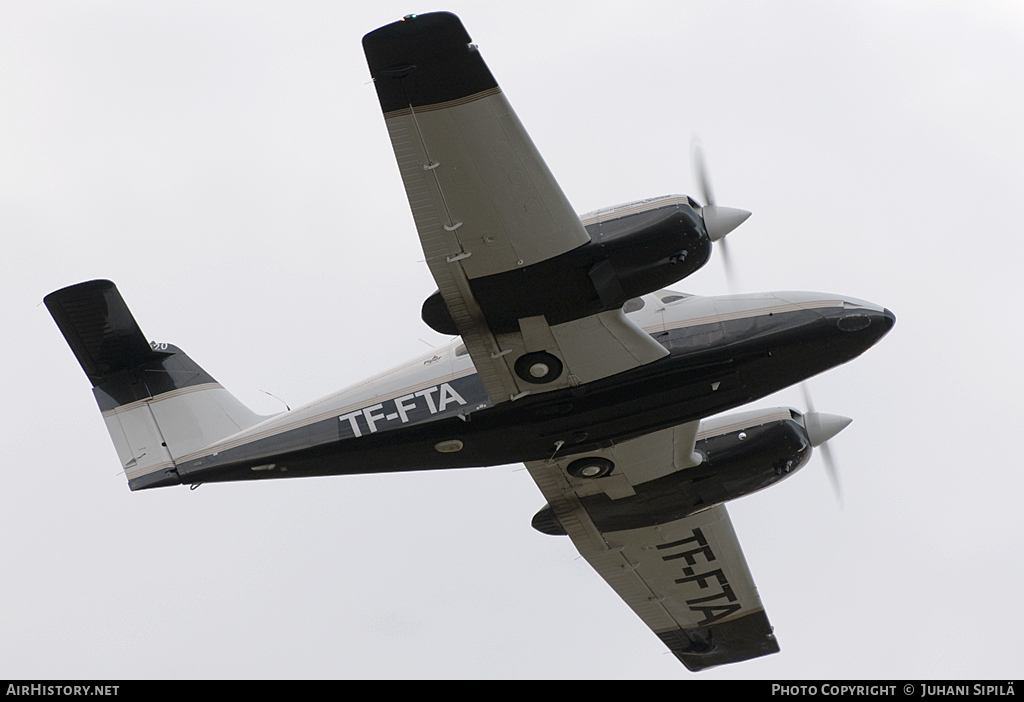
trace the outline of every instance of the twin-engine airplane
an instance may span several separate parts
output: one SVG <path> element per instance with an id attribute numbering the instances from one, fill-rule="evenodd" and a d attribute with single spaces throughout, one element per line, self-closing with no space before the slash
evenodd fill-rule
<path id="1" fill-rule="evenodd" d="M 132 490 L 227 481 L 488 466 L 524 462 L 547 502 L 531 522 L 542 533 L 565 536 L 690 671 L 761 656 L 779 649 L 723 503 L 777 483 L 807 463 L 813 450 L 849 423 L 843 418 L 782 408 L 704 419 L 778 391 L 858 356 L 888 332 L 896 319 L 887 309 L 845 296 L 794 291 L 701 298 L 664 289 L 707 263 L 713 245 L 750 214 L 712 204 L 705 184 L 705 206 L 686 196 L 664 196 L 576 216 L 458 18 L 447 12 L 408 17 L 365 35 L 363 45 L 428 265 L 439 289 L 423 304 L 422 317 L 435 331 L 458 336 L 448 346 L 305 406 L 266 418 L 251 412 L 176 346 L 148 342 L 112 282 L 96 279 L 47 295 L 45 303 L 87 375 Z"/>

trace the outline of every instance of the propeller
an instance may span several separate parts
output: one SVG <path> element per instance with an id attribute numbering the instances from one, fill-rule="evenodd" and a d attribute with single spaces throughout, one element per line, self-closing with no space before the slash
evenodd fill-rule
<path id="1" fill-rule="evenodd" d="M 692 161 L 701 196 L 705 204 L 700 211 L 709 237 L 720 249 L 728 285 L 731 292 L 735 290 L 735 276 L 729 259 L 726 236 L 750 217 L 751 212 L 736 208 L 723 207 L 716 204 L 701 143 L 695 136 L 691 145 Z M 827 442 L 852 422 L 852 418 L 816 412 L 809 391 L 805 382 L 802 388 L 807 411 L 800 418 L 812 447 L 820 449 L 827 473 L 838 501 L 842 506 L 842 490 L 835 461 Z"/>
<path id="2" fill-rule="evenodd" d="M 837 468 L 827 442 L 852 422 L 852 418 L 816 412 L 806 383 L 803 383 L 802 389 L 807 410 L 802 416 L 803 424 L 810 442 L 813 447 L 821 450 L 821 454 L 826 468 L 826 472 L 832 485 L 837 499 L 842 507 L 842 492 Z"/>
<path id="3" fill-rule="evenodd" d="M 692 158 L 701 197 L 705 204 L 700 210 L 710 239 L 720 247 L 727 280 L 731 292 L 735 289 L 735 280 L 728 253 L 725 237 L 747 219 L 751 213 L 742 209 L 718 206 L 712 190 L 701 143 L 696 137 L 691 144 Z"/>

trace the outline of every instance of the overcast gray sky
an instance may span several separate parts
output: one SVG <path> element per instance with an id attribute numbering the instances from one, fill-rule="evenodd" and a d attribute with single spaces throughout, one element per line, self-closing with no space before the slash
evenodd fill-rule
<path id="1" fill-rule="evenodd" d="M 49 291 L 95 277 L 115 280 L 148 338 L 178 344 L 256 412 L 282 409 L 263 389 L 296 406 L 402 361 L 443 340 L 419 321 L 420 302 L 436 288 L 425 266 L 361 47 L 361 35 L 408 13 L 448 8 L 459 15 L 577 211 L 668 193 L 697 193 L 688 159 L 691 137 L 701 137 L 719 203 L 755 213 L 729 240 L 741 290 L 812 290 L 845 294 L 888 306 L 899 320 L 893 332 L 864 356 L 809 382 L 818 409 L 856 420 L 832 442 L 844 484 L 844 508 L 837 505 L 819 459 L 778 487 L 731 504 L 730 511 L 782 653 L 696 675 L 700 678 L 1019 678 L 1024 474 L 1020 455 L 1022 195 L 1024 184 L 1024 12 L 1019 3 L 1000 2 L 450 2 L 446 7 L 322 2 L 7 2 L 0 3 L 0 322 L 3 326 L 0 529 L 0 678 L 223 677 L 692 677 L 564 539 L 540 535 L 528 523 L 544 500 L 523 467 L 181 487 L 130 494 L 85 377 L 40 301 Z M 699 295 L 727 292 L 719 259 L 676 287 Z M 803 406 L 794 388 L 756 404 Z"/>

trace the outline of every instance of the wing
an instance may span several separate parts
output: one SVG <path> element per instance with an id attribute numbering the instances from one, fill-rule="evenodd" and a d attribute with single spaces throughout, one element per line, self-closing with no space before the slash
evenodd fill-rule
<path id="1" fill-rule="evenodd" d="M 692 453 L 697 422 L 636 439 L 584 457 L 613 463 L 616 469 L 608 476 L 590 480 L 581 476 L 579 455 L 553 462 L 532 462 L 526 464 L 549 504 L 535 517 L 534 526 L 544 532 L 567 534 L 581 554 L 686 667 L 693 671 L 771 654 L 780 650 L 761 603 L 724 504 L 681 518 L 623 529 L 615 528 L 615 522 L 635 524 L 652 503 L 631 497 L 636 486 L 694 465 L 700 458 Z"/>
<path id="2" fill-rule="evenodd" d="M 484 309 L 473 290 L 474 282 L 526 269 L 588 244 L 590 237 L 527 134 L 457 16 L 442 12 L 413 16 L 366 34 L 363 44 L 426 259 L 454 325 L 464 341 L 492 402 L 497 403 L 527 394 L 589 382 L 663 357 L 667 352 L 616 309 L 550 326 L 544 315 L 509 315 L 499 302 Z M 502 296 L 514 301 L 518 293 L 514 285 L 502 286 Z"/>

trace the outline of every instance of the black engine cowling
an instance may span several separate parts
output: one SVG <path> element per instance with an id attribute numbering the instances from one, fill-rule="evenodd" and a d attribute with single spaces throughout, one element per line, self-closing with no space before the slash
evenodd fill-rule
<path id="1" fill-rule="evenodd" d="M 518 332 L 518 319 L 543 315 L 549 325 L 560 324 L 621 307 L 628 300 L 666 287 L 693 273 L 707 262 L 711 251 L 711 243 L 699 212 L 690 205 L 681 202 L 586 227 L 592 241 L 562 255 L 523 268 L 469 280 L 470 287 L 494 334 Z M 455 335 L 459 333 L 440 292 L 436 292 L 423 303 L 422 318 L 432 328 L 442 334 Z"/>
<path id="2" fill-rule="evenodd" d="M 707 508 L 763 489 L 787 477 L 807 463 L 812 453 L 812 448 L 805 429 L 797 420 L 794 412 L 789 419 L 778 419 L 711 436 L 697 442 L 696 449 L 706 458 L 699 466 L 683 469 L 664 477 L 634 486 L 636 495 L 613 500 L 603 493 L 580 498 L 581 503 L 601 533 L 658 525 L 683 518 Z M 565 535 L 564 531 L 550 507 L 546 506 L 533 517 L 532 525 L 544 534 Z"/>

